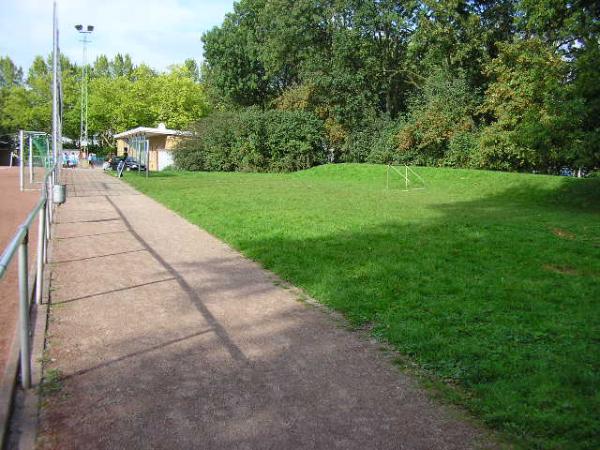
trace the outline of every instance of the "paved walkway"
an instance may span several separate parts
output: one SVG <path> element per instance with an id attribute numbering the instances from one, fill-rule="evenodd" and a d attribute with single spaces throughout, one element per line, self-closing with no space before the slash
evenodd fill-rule
<path id="1" fill-rule="evenodd" d="M 65 171 L 69 195 L 68 202 L 59 210 L 53 254 L 52 308 L 49 329 L 51 368 L 59 370 L 64 382 L 61 391 L 47 400 L 42 412 L 41 448 L 172 449 L 334 449 L 463 449 L 481 445 L 481 433 L 432 401 L 388 361 L 376 344 L 348 331 L 328 313 L 299 301 L 296 290 L 283 288 L 272 275 L 218 240 L 115 178 L 93 170 Z"/>

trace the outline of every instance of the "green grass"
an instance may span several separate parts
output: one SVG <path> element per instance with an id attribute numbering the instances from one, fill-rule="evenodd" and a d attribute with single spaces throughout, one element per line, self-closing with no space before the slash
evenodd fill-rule
<path id="1" fill-rule="evenodd" d="M 599 301 L 600 297 L 600 181 L 511 173 L 425 168 L 416 169 L 427 181 L 427 190 L 402 192 L 398 177 L 392 177 L 392 189 L 385 189 L 386 168 L 372 165 L 331 165 L 293 174 L 186 173 L 165 172 L 149 178 L 126 176 L 127 181 L 191 221 L 221 238 L 325 304 L 343 312 L 352 324 L 373 326 L 373 334 L 388 341 L 434 379 L 455 387 L 452 397 L 493 428 L 506 432 L 520 447 L 552 449 L 600 449 Z"/>

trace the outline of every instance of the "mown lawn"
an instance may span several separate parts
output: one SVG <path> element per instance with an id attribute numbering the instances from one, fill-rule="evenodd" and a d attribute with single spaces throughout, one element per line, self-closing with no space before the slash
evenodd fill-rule
<path id="1" fill-rule="evenodd" d="M 179 173 L 154 174 L 149 180 L 128 174 L 125 180 L 304 290 L 323 303 L 343 312 L 354 325 L 371 327 L 375 335 L 390 342 L 425 373 L 454 387 L 452 397 L 490 425 L 507 433 L 523 448 L 600 449 L 600 180 L 582 180 L 560 177 L 479 171 L 425 168 L 414 169 L 426 180 L 427 190 L 401 191 L 399 177 L 393 178 L 392 188 L 386 189 L 386 167 L 369 165 L 329 165 L 294 174 Z"/>

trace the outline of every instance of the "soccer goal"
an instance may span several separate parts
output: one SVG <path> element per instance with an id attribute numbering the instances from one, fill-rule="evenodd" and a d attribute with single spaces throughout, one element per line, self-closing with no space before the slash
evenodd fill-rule
<path id="1" fill-rule="evenodd" d="M 417 172 L 407 165 L 399 165 L 387 164 L 386 181 L 386 189 L 399 189 L 403 191 L 418 190 L 426 189 L 425 181 Z"/>
<path id="2" fill-rule="evenodd" d="M 44 132 L 20 130 L 19 135 L 19 149 L 18 154 L 20 191 L 38 188 L 33 185 L 42 183 L 47 170 L 51 166 L 52 162 L 50 147 L 50 136 Z"/>

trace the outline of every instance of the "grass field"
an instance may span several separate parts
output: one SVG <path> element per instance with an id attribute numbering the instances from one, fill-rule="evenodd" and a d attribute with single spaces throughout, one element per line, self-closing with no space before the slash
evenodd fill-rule
<path id="1" fill-rule="evenodd" d="M 343 312 L 354 325 L 371 328 L 374 335 L 393 344 L 421 372 L 449 387 L 442 390 L 453 401 L 464 405 L 487 424 L 506 433 L 520 446 L 528 448 L 600 449 L 600 304 L 600 181 L 495 172 L 423 168 L 415 169 L 426 180 L 427 190 L 401 191 L 399 177 L 392 177 L 392 188 L 387 190 L 385 166 L 359 165 L 331 165 L 293 174 L 185 173 L 168 172 L 154 175 L 148 180 L 131 174 L 126 180 L 194 223 L 221 238 L 325 304 Z"/>

